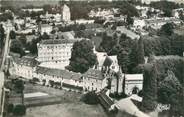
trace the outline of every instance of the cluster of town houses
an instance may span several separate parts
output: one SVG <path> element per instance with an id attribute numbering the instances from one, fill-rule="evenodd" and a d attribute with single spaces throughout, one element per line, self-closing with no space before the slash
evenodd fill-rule
<path id="1" fill-rule="evenodd" d="M 36 58 L 34 57 L 25 56 L 21 58 L 13 54 L 10 58 L 10 73 L 16 76 L 22 77 L 26 80 L 37 79 L 39 84 L 48 86 L 52 86 L 60 88 L 64 88 L 70 90 L 79 91 L 83 90 L 84 91 L 94 91 L 99 92 L 108 86 L 110 86 L 110 93 L 117 93 L 121 94 L 124 90 L 127 95 L 131 95 L 134 87 L 138 88 L 140 92 L 142 90 L 143 80 L 143 74 L 123 74 L 119 65 L 118 64 L 117 56 L 108 56 L 107 53 L 94 51 L 97 57 L 98 64 L 94 65 L 94 67 L 90 68 L 87 72 L 83 74 L 69 71 L 64 68 L 69 65 L 71 54 L 72 46 L 74 42 L 81 40 L 82 39 L 59 39 L 55 40 L 51 39 L 49 40 L 44 40 L 40 42 L 37 46 L 38 50 L 38 55 Z M 122 88 L 125 87 L 125 89 Z"/>
<path id="2" fill-rule="evenodd" d="M 9 70 L 10 74 L 16 76 L 21 77 L 26 80 L 30 80 L 37 79 L 38 83 L 44 85 L 48 86 L 52 86 L 60 88 L 64 88 L 68 90 L 82 91 L 94 91 L 98 92 L 102 90 L 107 87 L 110 87 L 110 93 L 117 93 L 121 94 L 123 92 L 128 95 L 132 95 L 132 91 L 135 87 L 140 90 L 138 91 L 142 90 L 143 80 L 143 74 L 123 74 L 119 65 L 118 64 L 117 56 L 109 56 L 104 52 L 99 52 L 95 51 L 95 46 L 94 49 L 94 53 L 96 54 L 98 63 L 91 68 L 84 74 L 72 72 L 65 69 L 65 67 L 69 65 L 72 51 L 73 44 L 77 41 L 83 40 L 80 38 L 75 38 L 70 32 L 66 34 L 60 34 L 57 32 L 58 35 L 66 35 L 68 37 L 62 36 L 62 39 L 55 39 L 51 39 L 43 40 L 39 43 L 37 45 L 38 54 L 37 57 L 25 56 L 20 58 L 14 54 L 10 54 Z M 51 23 L 53 19 L 53 21 L 57 26 L 60 22 L 65 23 L 66 26 L 73 23 L 86 24 L 94 23 L 94 20 L 86 20 L 82 19 L 74 21 L 71 21 L 70 9 L 67 5 L 63 5 L 61 14 L 50 14 L 46 13 L 46 15 L 40 16 L 43 20 L 49 20 Z M 27 18 L 22 20 L 14 17 L 13 23 L 10 24 L 16 23 L 18 25 L 22 23 L 26 23 L 26 27 L 23 31 L 18 29 L 17 33 L 24 34 L 30 33 L 34 29 L 42 34 L 45 33 L 49 34 L 53 29 L 52 24 L 44 24 L 34 25 L 35 20 Z M 99 9 L 98 13 L 100 17 L 105 13 L 100 12 L 111 12 L 106 14 L 108 18 L 108 14 L 112 15 L 111 11 L 101 10 Z M 44 9 L 25 9 L 31 12 L 32 11 L 40 11 Z M 13 25 L 8 27 L 11 30 L 15 30 Z M 113 12 L 117 13 L 117 9 L 114 9 Z M 119 27 L 121 32 L 121 29 L 126 27 Z M 131 31 L 129 36 L 133 35 Z M 6 27 L 8 25 L 3 25 Z"/>
<path id="3" fill-rule="evenodd" d="M 143 74 L 126 74 L 122 73 L 120 66 L 118 64 L 117 55 L 109 56 L 104 52 L 97 52 L 94 45 L 94 52 L 97 57 L 97 64 L 96 64 L 86 72 L 82 74 L 69 71 L 64 68 L 69 65 L 72 51 L 73 44 L 77 41 L 84 39 L 82 38 L 75 38 L 71 31 L 67 32 L 55 32 L 62 37 L 44 40 L 37 44 L 38 53 L 37 57 L 25 56 L 20 58 L 19 56 L 12 53 L 10 53 L 9 62 L 9 72 L 10 74 L 20 78 L 20 77 L 26 80 L 36 80 L 39 84 L 52 87 L 75 91 L 82 91 L 86 92 L 88 91 L 103 92 L 108 88 L 108 93 L 124 93 L 128 95 L 131 95 L 134 88 L 135 88 L 139 91 L 141 91 L 143 87 Z M 141 17 L 134 17 L 134 22 L 132 27 L 128 28 L 124 26 L 117 26 L 116 31 L 120 33 L 124 33 L 132 39 L 138 39 L 144 35 L 148 35 L 148 32 L 146 32 L 145 28 L 149 28 L 158 29 L 163 25 L 170 22 L 179 25 L 183 22 L 179 19 L 178 14 L 182 9 L 177 9 L 173 11 L 174 17 L 158 17 L 160 10 L 148 7 L 136 6 L 137 9 L 140 13 Z M 17 23 L 15 24 L 19 25 L 25 24 L 25 30 L 19 30 L 19 27 L 17 33 L 24 34 L 32 33 L 33 29 L 37 32 L 50 34 L 53 29 L 52 22 L 56 25 L 60 25 L 60 24 L 64 26 L 77 23 L 78 24 L 93 24 L 95 20 L 89 20 L 81 19 L 73 21 L 70 20 L 70 8 L 66 5 L 63 6 L 61 14 L 48 14 L 41 16 L 42 19 L 51 22 L 51 24 L 42 24 L 36 25 L 35 20 L 28 17 L 26 19 L 22 19 L 14 18 L 13 23 L 6 22 L 2 25 L 11 30 L 15 30 L 13 25 L 10 24 Z M 117 9 L 114 8 L 110 10 L 102 9 L 94 10 L 89 13 L 89 17 L 98 17 L 102 18 L 106 20 L 104 23 L 120 21 L 125 21 L 127 16 L 123 16 L 115 17 L 113 14 L 119 13 Z M 148 10 L 155 11 L 157 14 L 149 18 L 146 13 Z M 103 32 L 104 28 L 95 28 L 95 32 Z M 31 11 L 40 10 L 44 10 L 42 9 L 28 9 Z M 108 101 L 109 105 L 113 102 Z"/>

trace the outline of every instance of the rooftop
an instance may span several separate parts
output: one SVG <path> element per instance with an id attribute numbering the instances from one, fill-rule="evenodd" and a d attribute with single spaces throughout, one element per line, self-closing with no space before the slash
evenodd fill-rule
<path id="1" fill-rule="evenodd" d="M 74 43 L 74 42 L 82 40 L 83 39 L 51 39 L 47 40 L 43 40 L 39 43 L 44 44 L 59 44 L 70 43 Z"/>
<path id="2" fill-rule="evenodd" d="M 103 73 L 99 70 L 94 69 L 90 68 L 87 72 L 83 74 L 84 77 L 92 79 L 103 80 L 104 78 Z"/>
<path id="3" fill-rule="evenodd" d="M 38 66 L 36 69 L 37 73 L 43 74 L 51 76 L 64 77 L 64 79 L 70 79 L 77 80 L 81 80 L 81 76 L 83 76 L 79 73 L 71 72 L 65 70 L 57 69 L 42 67 Z"/>
<path id="4" fill-rule="evenodd" d="M 180 22 L 181 20 L 180 19 L 172 18 L 160 18 L 156 19 L 146 19 L 145 21 L 148 23 L 156 23 L 169 22 Z"/>
<path id="5" fill-rule="evenodd" d="M 20 65 L 23 65 L 33 67 L 37 66 L 39 63 L 40 62 L 36 61 L 34 57 L 31 57 L 25 56 L 21 58 L 17 57 L 13 57 L 14 62 Z"/>

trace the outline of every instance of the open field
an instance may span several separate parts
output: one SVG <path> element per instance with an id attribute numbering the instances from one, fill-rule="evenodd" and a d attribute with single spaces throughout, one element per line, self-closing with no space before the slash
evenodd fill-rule
<path id="1" fill-rule="evenodd" d="M 37 103 L 41 102 L 46 103 L 44 102 L 49 103 L 50 100 L 54 100 L 56 103 L 49 104 L 44 106 L 45 105 L 41 106 L 28 107 L 27 110 L 26 115 L 23 117 L 107 117 L 107 116 L 102 107 L 100 106 L 102 105 L 87 105 L 80 101 L 82 94 L 80 93 L 57 89 L 52 88 L 38 85 L 34 85 L 27 83 L 26 82 L 24 93 L 26 94 L 37 92 L 41 92 L 49 95 L 42 96 L 25 98 L 25 100 L 24 98 L 25 104 L 30 102 Z"/>
<path id="2" fill-rule="evenodd" d="M 100 105 L 87 105 L 81 102 L 76 102 L 78 103 L 66 103 L 54 105 L 44 106 L 40 107 L 30 108 L 27 109 L 27 113 L 25 117 L 106 117 L 106 115 L 103 109 Z"/>

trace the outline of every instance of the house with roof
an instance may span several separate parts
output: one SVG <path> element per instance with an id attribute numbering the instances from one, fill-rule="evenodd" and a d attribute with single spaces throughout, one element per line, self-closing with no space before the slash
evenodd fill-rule
<path id="1" fill-rule="evenodd" d="M 61 32 L 58 32 L 55 34 L 52 35 L 60 39 L 74 39 L 75 38 L 75 34 L 74 31 L 63 32 L 59 31 Z"/>
<path id="2" fill-rule="evenodd" d="M 60 63 L 65 63 L 67 65 L 69 64 L 69 60 L 71 57 L 72 48 L 74 43 L 74 42 L 82 40 L 80 39 L 50 39 L 48 40 L 43 40 L 39 43 L 37 45 L 38 51 L 38 55 L 37 60 L 41 62 L 45 62 Z"/>
<path id="3" fill-rule="evenodd" d="M 154 29 L 160 29 L 164 24 L 168 23 L 172 23 L 176 25 L 180 25 L 182 22 L 180 19 L 173 17 L 168 18 L 170 17 L 165 17 L 163 18 L 157 18 L 145 19 L 146 27 L 150 27 Z"/>
<path id="4" fill-rule="evenodd" d="M 81 90 L 83 89 L 82 76 L 80 73 L 77 73 L 64 70 L 58 69 L 49 68 L 43 67 L 38 66 L 35 71 L 34 77 L 39 79 L 39 82 L 43 85 L 45 85 L 53 87 L 65 88 L 71 90 Z"/>
<path id="5" fill-rule="evenodd" d="M 101 70 L 104 68 L 105 69 L 110 69 L 116 72 L 118 72 L 120 68 L 119 64 L 118 63 L 117 55 L 109 56 L 108 56 L 106 52 L 98 52 L 94 50 L 95 55 L 96 53 L 97 58 L 97 62 L 94 67 L 94 69 Z"/>
<path id="6" fill-rule="evenodd" d="M 143 74 L 125 74 L 121 72 L 121 68 L 120 71 L 119 71 L 112 77 L 111 78 L 111 84 L 110 93 L 114 94 L 115 93 L 121 94 L 123 92 L 128 95 L 132 95 L 133 93 L 137 93 L 143 89 Z"/>
<path id="7" fill-rule="evenodd" d="M 38 27 L 38 32 L 39 30 L 42 35 L 45 33 L 50 34 L 51 30 L 52 32 L 53 27 L 51 25 L 47 24 L 40 24 Z"/>
<path id="8" fill-rule="evenodd" d="M 107 85 L 107 78 L 108 78 L 106 74 L 99 70 L 90 68 L 87 72 L 83 74 L 83 90 L 86 91 L 93 91 L 98 92 L 105 88 Z"/>
<path id="9" fill-rule="evenodd" d="M 23 78 L 29 80 L 33 78 L 33 75 L 37 65 L 40 63 L 34 59 L 36 58 L 32 57 L 25 56 L 21 58 L 17 57 L 13 57 L 13 62 L 12 60 L 14 70 L 13 75 L 15 75 Z"/>

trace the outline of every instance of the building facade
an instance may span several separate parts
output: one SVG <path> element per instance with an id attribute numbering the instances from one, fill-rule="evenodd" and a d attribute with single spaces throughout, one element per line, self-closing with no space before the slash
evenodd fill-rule
<path id="1" fill-rule="evenodd" d="M 124 74 L 120 72 L 115 75 L 117 76 L 111 78 L 111 88 L 110 93 L 116 93 L 120 94 L 124 92 L 127 95 L 132 95 L 133 93 L 137 93 L 142 90 L 143 86 L 143 74 Z"/>
<path id="2" fill-rule="evenodd" d="M 39 67 L 39 65 L 36 69 L 35 74 L 34 72 L 34 77 L 37 78 L 42 85 L 46 85 L 48 86 L 62 88 L 66 88 L 72 90 L 73 90 L 77 89 L 82 90 L 83 85 L 82 80 L 82 75 L 79 73 L 70 72 L 65 70 L 55 69 L 43 67 Z"/>
<path id="3" fill-rule="evenodd" d="M 66 22 L 71 20 L 71 17 L 70 8 L 65 4 L 62 9 L 61 18 L 61 20 Z"/>
<path id="4" fill-rule="evenodd" d="M 102 73 L 102 71 L 94 69 L 92 69 L 90 68 L 83 76 L 83 90 L 86 91 L 93 91 L 98 92 L 105 88 L 107 85 L 107 77 L 105 73 Z"/>
<path id="5" fill-rule="evenodd" d="M 39 64 L 35 59 L 31 57 L 25 57 L 27 56 L 20 58 L 13 58 L 13 66 L 14 70 L 13 74 L 17 76 L 19 76 L 28 80 L 32 79 L 33 77 L 33 75 L 37 65 Z"/>
<path id="6" fill-rule="evenodd" d="M 125 77 L 125 94 L 130 95 L 133 93 L 133 90 L 138 93 L 140 91 L 143 89 L 143 74 L 126 74 Z"/>
<path id="7" fill-rule="evenodd" d="M 52 39 L 48 40 L 42 40 L 38 45 L 37 43 L 38 53 L 38 61 L 43 62 L 50 62 L 61 63 L 65 63 L 66 65 L 69 64 L 69 60 L 71 57 L 72 48 L 74 43 L 75 42 L 80 40 L 78 39 L 67 39 L 69 40 L 63 39 L 50 40 Z"/>

